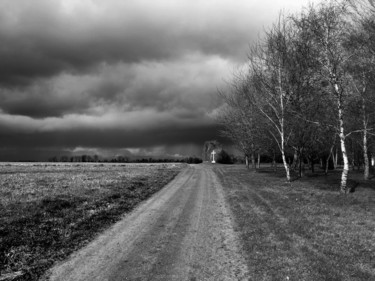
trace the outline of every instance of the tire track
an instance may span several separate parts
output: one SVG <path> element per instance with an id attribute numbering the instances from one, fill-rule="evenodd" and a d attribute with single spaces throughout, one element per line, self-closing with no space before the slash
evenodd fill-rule
<path id="1" fill-rule="evenodd" d="M 319 245 L 313 245 L 309 240 L 290 228 L 288 219 L 281 214 L 273 207 L 272 202 L 266 199 L 260 193 L 259 187 L 255 186 L 250 182 L 243 183 L 239 178 L 231 177 L 232 182 L 228 182 L 225 178 L 225 174 L 221 171 L 224 182 L 229 186 L 234 186 L 236 190 L 240 189 L 241 202 L 237 202 L 244 213 L 248 210 L 252 210 L 250 215 L 253 219 L 253 225 L 258 229 L 252 229 L 252 233 L 256 232 L 263 240 L 262 244 L 269 248 L 273 246 L 275 253 L 286 260 L 291 259 L 298 260 L 299 267 L 306 267 L 311 275 L 299 276 L 300 280 L 323 280 L 325 276 L 330 276 L 336 280 L 347 280 L 347 276 L 338 270 L 334 270 L 335 266 L 331 259 L 319 249 Z M 254 256 L 247 255 L 250 263 L 254 262 L 258 258 L 257 255 L 262 253 L 257 248 L 253 248 Z M 283 251 L 288 251 L 288 256 L 283 257 Z M 237 196 L 233 192 L 229 191 L 230 196 Z M 322 261 L 316 264 L 316 260 Z M 301 224 L 304 218 L 302 215 Z M 260 244 L 258 240 L 255 244 Z M 288 200 L 287 198 L 282 200 Z"/>
<path id="2" fill-rule="evenodd" d="M 51 280 L 180 280 L 246 280 L 247 268 L 239 244 L 239 240 L 233 229 L 233 222 L 223 194 L 223 188 L 210 165 L 191 165 L 162 190 L 138 208 L 84 249 L 77 253 L 69 260 L 54 268 L 51 272 Z"/>
<path id="3" fill-rule="evenodd" d="M 178 192 L 182 188 L 190 181 L 194 174 L 194 170 L 188 167 L 165 187 L 143 203 L 108 230 L 91 243 L 78 252 L 74 254 L 67 260 L 57 265 L 49 271 L 44 279 L 63 281 L 68 280 L 109 280 L 108 277 L 117 265 L 119 261 L 127 260 L 128 254 L 136 244 L 157 222 L 158 218 L 162 215 L 165 208 Z"/>

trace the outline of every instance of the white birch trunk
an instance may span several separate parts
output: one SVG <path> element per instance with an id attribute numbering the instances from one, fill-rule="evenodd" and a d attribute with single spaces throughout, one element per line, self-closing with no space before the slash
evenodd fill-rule
<path id="1" fill-rule="evenodd" d="M 282 151 L 282 156 L 284 167 L 285 168 L 287 181 L 290 182 L 290 172 L 289 167 L 286 161 L 286 157 L 283 149 Z"/>
<path id="2" fill-rule="evenodd" d="M 280 131 L 281 142 L 280 146 L 282 157 L 283 162 L 286 174 L 287 182 L 290 182 L 291 178 L 290 177 L 290 169 L 288 164 L 286 160 L 285 151 L 285 130 L 284 125 L 285 127 L 284 120 L 285 109 L 284 100 L 282 87 L 281 74 L 281 67 L 279 63 L 278 76 L 279 90 L 280 100 L 281 118 L 279 119 L 280 125 Z"/>
<path id="3" fill-rule="evenodd" d="M 364 180 L 368 180 L 369 178 L 369 161 L 368 154 L 367 137 L 367 132 L 365 129 L 363 138 L 364 160 Z"/>
<path id="4" fill-rule="evenodd" d="M 339 135 L 342 154 L 344 164 L 342 173 L 341 177 L 340 192 L 344 193 L 348 193 L 347 186 L 347 180 L 349 169 L 349 164 L 345 143 L 344 124 L 343 117 L 343 113 L 340 96 L 338 102 L 339 123 Z M 335 85 L 335 89 L 338 94 L 338 87 L 339 86 Z"/>
<path id="5" fill-rule="evenodd" d="M 368 155 L 367 136 L 367 126 L 366 111 L 366 107 L 364 98 L 362 98 L 362 104 L 363 122 L 363 129 L 364 127 L 363 136 L 363 148 L 364 166 L 364 180 L 368 180 L 369 178 L 369 160 Z"/>
<path id="6" fill-rule="evenodd" d="M 281 138 L 281 151 L 283 163 L 285 170 L 286 174 L 287 182 L 290 182 L 291 178 L 290 177 L 290 169 L 286 159 L 285 152 L 285 145 L 284 132 L 282 129 Z"/>

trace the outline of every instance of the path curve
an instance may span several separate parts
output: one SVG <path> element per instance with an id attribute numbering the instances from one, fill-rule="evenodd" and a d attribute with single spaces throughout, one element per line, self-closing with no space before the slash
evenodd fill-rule
<path id="1" fill-rule="evenodd" d="M 174 180 L 148 200 L 143 203 L 117 223 L 84 248 L 74 254 L 66 261 L 57 265 L 48 272 L 49 280 L 59 281 L 76 280 L 98 280 L 102 281 L 123 280 L 245 280 L 248 271 L 241 250 L 238 238 L 233 229 L 233 221 L 231 213 L 224 199 L 223 188 L 210 165 L 191 165 L 180 173 Z"/>

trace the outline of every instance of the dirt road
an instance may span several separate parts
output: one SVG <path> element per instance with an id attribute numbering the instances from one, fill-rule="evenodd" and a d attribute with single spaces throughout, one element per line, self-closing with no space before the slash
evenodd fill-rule
<path id="1" fill-rule="evenodd" d="M 192 165 L 179 174 L 176 178 L 163 189 L 137 208 L 83 249 L 75 254 L 67 261 L 54 267 L 50 272 L 50 280 L 175 280 L 246 280 L 247 269 L 236 234 L 233 230 L 233 223 L 229 209 L 224 201 L 223 188 L 209 165 Z"/>

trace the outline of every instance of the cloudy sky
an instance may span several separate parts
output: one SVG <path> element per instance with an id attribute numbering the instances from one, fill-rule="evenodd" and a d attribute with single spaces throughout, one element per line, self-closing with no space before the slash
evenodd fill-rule
<path id="1" fill-rule="evenodd" d="M 220 104 L 216 94 L 218 89 L 224 89 L 233 72 L 245 63 L 248 47 L 268 25 L 277 19 L 280 9 L 289 12 L 297 11 L 311 1 L 304 0 L 107 0 L 0 0 L 0 160 L 17 160 L 26 159 L 45 160 L 50 156 L 88 153 L 109 156 L 129 153 L 145 155 L 200 155 L 204 141 L 218 138 L 218 127 L 213 117 Z"/>

